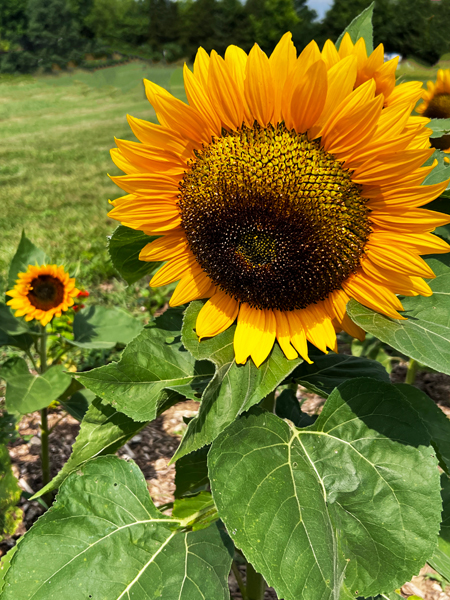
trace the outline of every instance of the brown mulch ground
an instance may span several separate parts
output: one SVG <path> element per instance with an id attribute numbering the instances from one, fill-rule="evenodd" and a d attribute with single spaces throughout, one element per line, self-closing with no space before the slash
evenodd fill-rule
<path id="1" fill-rule="evenodd" d="M 147 481 L 150 494 L 155 504 L 159 506 L 173 500 L 175 467 L 167 465 L 178 444 L 185 427 L 182 417 L 192 417 L 198 409 L 198 403 L 189 401 L 174 406 L 131 439 L 119 452 L 119 456 L 132 458 L 142 470 Z M 37 491 L 41 486 L 40 463 L 39 412 L 24 417 L 20 424 L 20 433 L 24 436 L 30 436 L 28 443 L 21 439 L 10 445 L 10 453 L 14 471 L 23 490 L 29 493 Z M 52 463 L 52 476 L 56 474 L 70 456 L 71 448 L 79 429 L 79 422 L 59 410 L 50 411 L 49 420 L 50 427 L 59 422 L 50 437 L 50 451 Z M 413 595 L 429 600 L 450 600 L 450 586 L 448 594 L 438 581 L 433 578 L 434 570 L 427 566 L 421 572 L 402 588 L 402 594 L 406 597 Z M 450 415 L 450 377 L 436 373 L 418 373 L 416 385 L 430 396 L 449 417 Z M 22 498 L 20 506 L 24 512 L 24 520 L 16 535 L 0 544 L 0 556 L 6 553 L 43 512 L 43 508 L 36 501 L 30 502 Z M 324 403 L 323 399 L 300 388 L 299 395 L 305 400 L 302 406 L 304 411 L 310 414 L 319 413 Z M 406 370 L 405 365 L 398 365 L 390 377 L 395 383 L 404 381 Z M 231 599 L 242 600 L 235 578 L 230 574 Z M 266 591 L 265 600 L 278 600 L 275 592 L 271 589 Z M 245 581 L 245 569 L 241 568 L 241 572 Z"/>

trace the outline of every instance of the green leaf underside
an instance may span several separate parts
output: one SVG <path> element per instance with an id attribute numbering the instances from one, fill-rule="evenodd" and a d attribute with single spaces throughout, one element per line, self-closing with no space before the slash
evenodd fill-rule
<path id="1" fill-rule="evenodd" d="M 48 406 L 60 396 L 68 388 L 71 383 L 71 377 L 64 372 L 64 365 L 55 365 L 51 367 L 42 375 L 33 375 L 29 372 L 28 367 L 24 359 L 15 357 L 5 362 L 0 369 L 0 376 L 6 380 L 7 384 L 5 397 L 7 412 L 24 414 L 36 411 Z"/>
<path id="2" fill-rule="evenodd" d="M 147 262 L 139 260 L 140 251 L 149 243 L 158 238 L 149 236 L 142 232 L 120 225 L 113 233 L 108 246 L 109 253 L 114 267 L 125 281 L 130 285 L 134 283 L 146 275 L 153 273 L 161 264 L 160 262 Z"/>
<path id="3" fill-rule="evenodd" d="M 436 274 L 435 279 L 428 282 L 434 294 L 428 298 L 420 296 L 401 298 L 407 320 L 401 321 L 387 317 L 359 304 L 354 300 L 350 300 L 347 306 L 347 311 L 351 319 L 365 330 L 404 354 L 440 372 L 450 374 L 450 268 L 435 258 L 426 260 Z"/>
<path id="4" fill-rule="evenodd" d="M 331 394 L 315 424 L 306 429 L 291 428 L 275 415 L 255 409 L 231 425 L 213 442 L 208 458 L 211 487 L 218 511 L 236 545 L 243 550 L 247 558 L 285 600 L 338 598 L 343 583 L 352 596 L 373 596 L 391 591 L 416 574 L 434 549 L 439 529 L 441 504 L 439 476 L 428 433 L 402 391 L 392 385 L 366 378 L 346 382 Z"/>
<path id="5" fill-rule="evenodd" d="M 429 136 L 432 138 L 437 138 L 441 137 L 450 133 L 450 119 L 444 119 L 432 119 L 427 127 L 431 129 L 433 133 Z"/>
<path id="6" fill-rule="evenodd" d="M 26 272 L 29 265 L 35 265 L 50 264 L 50 258 L 41 250 L 34 245 L 26 236 L 23 230 L 19 245 L 10 265 L 8 277 L 8 290 L 11 290 L 15 286 L 19 271 L 20 272 Z"/>
<path id="7" fill-rule="evenodd" d="M 70 397 L 63 401 L 60 400 L 62 407 L 73 417 L 79 421 L 81 421 L 86 413 L 90 405 L 96 396 L 94 393 L 89 390 L 83 389 L 83 391 L 78 391 L 71 395 Z"/>
<path id="8" fill-rule="evenodd" d="M 333 390 L 346 380 L 359 377 L 370 377 L 382 381 L 389 382 L 389 377 L 384 366 L 375 361 L 365 358 L 341 354 L 330 353 L 326 355 L 316 355 L 311 358 L 315 361 L 311 365 L 305 362 L 295 369 L 291 376 L 294 381 L 305 387 L 315 393 L 325 398 L 329 396 Z"/>
<path id="9" fill-rule="evenodd" d="M 179 498 L 187 494 L 192 494 L 207 489 L 209 482 L 207 464 L 207 455 L 210 448 L 206 446 L 183 457 L 176 462 L 175 487 L 176 485 L 175 498 Z"/>
<path id="10" fill-rule="evenodd" d="M 60 600 L 64 598 L 83 600 L 101 598 L 107 600 L 149 600 L 157 597 L 166 600 L 229 600 L 227 578 L 231 563 L 231 546 L 227 537 L 216 524 L 200 531 L 184 533 L 176 531 L 177 521 L 160 513 L 151 501 L 143 475 L 135 464 L 111 456 L 98 458 L 88 463 L 66 480 L 53 506 L 32 528 L 25 536 L 7 571 L 2 600 Z"/>
<path id="11" fill-rule="evenodd" d="M 441 528 L 438 540 L 438 546 L 432 558 L 428 560 L 429 564 L 448 581 L 450 581 L 450 479 L 446 474 L 442 474 L 441 478 L 443 507 Z"/>
<path id="12" fill-rule="evenodd" d="M 364 38 L 368 55 L 372 53 L 373 49 L 373 31 L 372 20 L 375 3 L 373 1 L 372 4 L 362 11 L 346 28 L 339 37 L 336 43 L 336 47 L 339 49 L 342 40 L 346 32 L 348 32 L 354 44 L 360 37 Z"/>
<path id="13" fill-rule="evenodd" d="M 119 362 L 110 364 L 79 375 L 79 379 L 86 387 L 130 417 L 138 421 L 149 421 L 155 419 L 163 407 L 167 407 L 186 397 L 198 401 L 206 384 L 215 372 L 213 366 L 205 361 L 198 361 L 184 349 L 179 339 L 181 324 L 181 311 L 169 308 L 170 316 L 165 314 L 156 320 L 155 326 L 144 329 L 125 349 Z"/>
<path id="14" fill-rule="evenodd" d="M 237 365 L 234 359 L 233 339 L 236 325 L 231 326 L 224 332 L 214 337 L 200 342 L 195 332 L 195 325 L 198 314 L 205 302 L 197 301 L 191 303 L 186 311 L 182 331 L 182 341 L 184 345 L 194 357 L 200 360 L 206 359 L 213 362 L 216 367 L 215 375 L 204 392 L 197 416 L 190 421 L 180 445 L 172 459 L 174 461 L 210 443 L 240 414 L 259 402 L 272 391 L 301 363 L 303 359 L 287 360 L 277 343 L 267 359 L 258 369 L 249 358 L 245 365 Z"/>
<path id="15" fill-rule="evenodd" d="M 34 498 L 40 497 L 46 493 L 59 487 L 70 474 L 91 459 L 100 455 L 113 454 L 147 424 L 146 423 L 136 422 L 122 413 L 116 411 L 112 406 L 102 403 L 101 398 L 96 398 L 89 407 L 81 423 L 80 430 L 72 449 L 71 455 L 60 471 L 49 484 L 35 494 Z"/>
<path id="16" fill-rule="evenodd" d="M 112 348 L 118 344 L 126 345 L 142 330 L 143 324 L 137 319 L 125 311 L 116 307 L 112 308 L 108 308 L 101 306 L 89 306 L 77 312 L 74 317 L 73 326 L 74 340 L 68 340 L 73 344 L 79 347 L 91 349 L 108 349 Z"/>

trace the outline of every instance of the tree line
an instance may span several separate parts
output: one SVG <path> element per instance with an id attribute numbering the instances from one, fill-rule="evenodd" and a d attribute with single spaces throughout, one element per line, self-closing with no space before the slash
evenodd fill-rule
<path id="1" fill-rule="evenodd" d="M 123 56 L 138 56 L 148 60 L 172 62 L 183 58 L 191 60 L 199 46 L 222 53 L 229 44 L 236 44 L 248 51 L 256 41 L 266 52 L 270 52 L 283 33 L 289 30 L 299 51 L 315 38 L 321 45 L 328 37 L 334 41 L 349 22 L 370 4 L 370 0 L 335 0 L 322 21 L 318 21 L 316 12 L 309 7 L 306 0 L 166 0 L 0 0 L 0 72 L 32 72 L 37 69 L 50 70 L 55 64 L 62 68 L 72 65 L 87 66 L 87 59 Z M 450 0 L 375 0 L 374 29 L 375 43 L 384 42 L 386 50 L 434 64 L 444 54 L 450 52 Z"/>

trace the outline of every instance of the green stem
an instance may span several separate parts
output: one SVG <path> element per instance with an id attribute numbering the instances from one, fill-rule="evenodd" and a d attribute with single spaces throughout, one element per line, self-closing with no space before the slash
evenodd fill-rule
<path id="1" fill-rule="evenodd" d="M 39 370 L 35 360 L 30 350 L 28 349 L 25 351 L 32 364 L 34 369 L 38 372 L 39 372 Z"/>
<path id="2" fill-rule="evenodd" d="M 233 559 L 231 566 L 232 571 L 236 580 L 243 599 L 243 600 L 247 600 L 247 590 L 238 567 L 234 560 Z"/>
<path id="3" fill-rule="evenodd" d="M 405 381 L 405 383 L 413 385 L 412 384 L 414 383 L 419 364 L 415 359 L 410 358 L 408 365 Z"/>
<path id="4" fill-rule="evenodd" d="M 275 408 L 275 390 L 269 394 L 260 402 L 259 406 L 264 409 L 268 411 L 273 413 Z"/>
<path id="5" fill-rule="evenodd" d="M 257 573 L 251 564 L 247 562 L 247 584 L 246 588 L 247 594 L 247 600 L 263 600 L 266 587 L 266 583 L 264 579 L 261 574 Z"/>
<path id="6" fill-rule="evenodd" d="M 43 488 L 50 482 L 50 470 L 49 447 L 49 438 L 48 415 L 47 408 L 40 410 L 41 414 L 41 457 L 42 479 Z M 41 335 L 39 347 L 40 365 L 40 373 L 42 374 L 46 372 L 47 368 L 47 350 L 46 346 L 47 338 L 46 327 L 41 325 L 40 327 Z M 49 507 L 53 499 L 52 498 L 51 494 L 46 494 L 43 498 Z"/>

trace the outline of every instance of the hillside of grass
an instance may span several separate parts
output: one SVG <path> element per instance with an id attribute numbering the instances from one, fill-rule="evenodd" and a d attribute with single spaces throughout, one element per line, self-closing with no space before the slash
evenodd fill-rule
<path id="1" fill-rule="evenodd" d="M 53 76 L 0 78 L 0 243 L 0 293 L 5 291 L 7 269 L 18 243 L 22 228 L 33 242 L 44 249 L 55 262 L 66 265 L 82 287 L 86 287 L 104 303 L 134 304 L 133 294 L 148 296 L 146 286 L 126 291 L 124 284 L 116 279 L 106 251 L 107 238 L 118 224 L 107 216 L 109 200 L 124 194 L 106 176 L 121 174 L 111 161 L 109 151 L 114 145 L 114 137 L 135 140 L 126 121 L 127 113 L 140 118 L 156 121 L 155 114 L 144 94 L 143 78 L 148 78 L 165 87 L 178 96 L 184 98 L 181 69 L 176 67 L 151 67 L 143 62 L 133 62 L 126 65 L 102 69 L 94 72 L 81 71 Z"/>

